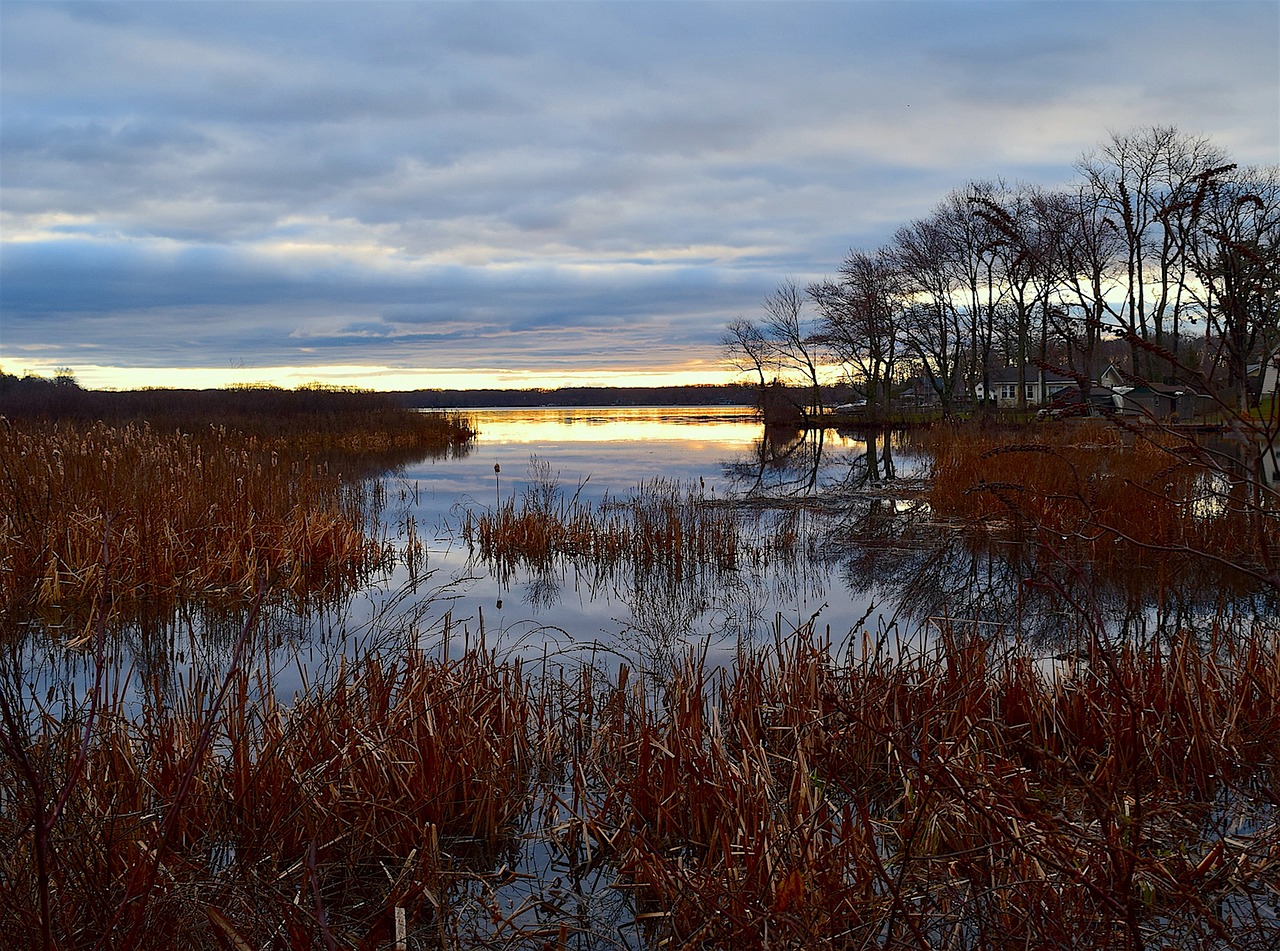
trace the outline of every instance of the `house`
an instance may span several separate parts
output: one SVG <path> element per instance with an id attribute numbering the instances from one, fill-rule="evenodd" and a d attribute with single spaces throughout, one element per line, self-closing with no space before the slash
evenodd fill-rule
<path id="1" fill-rule="evenodd" d="M 1115 415 L 1114 392 L 1111 388 L 1093 385 L 1084 393 L 1076 386 L 1061 391 L 1047 404 L 1037 411 L 1037 419 L 1057 419 L 1084 416 L 1110 416 Z"/>
<path id="2" fill-rule="evenodd" d="M 940 402 L 940 393 L 933 383 L 925 376 L 915 376 L 905 381 L 897 392 L 896 399 L 904 405 L 921 407 L 935 405 Z"/>
<path id="3" fill-rule="evenodd" d="M 1197 414 L 1197 403 L 1199 396 L 1194 390 L 1182 385 L 1144 383 L 1140 385 L 1113 387 L 1116 412 L 1123 415 L 1134 415 L 1174 422 L 1194 419 Z"/>
<path id="4" fill-rule="evenodd" d="M 1063 390 L 1080 385 L 1075 378 L 1029 366 L 1025 371 L 1025 404 L 1038 405 L 1046 403 Z M 980 380 L 975 387 L 975 395 L 979 401 L 989 399 L 999 407 L 1005 408 L 1018 405 L 1019 367 L 1006 367 L 989 372 L 990 391 L 986 389 Z M 1041 392 L 1042 381 L 1044 388 Z"/>
<path id="5" fill-rule="evenodd" d="M 1133 385 L 1133 381 L 1129 379 L 1127 374 L 1119 368 L 1116 364 L 1112 363 L 1102 373 L 1099 377 L 1098 382 L 1100 386 L 1113 390 L 1119 387 L 1129 386 Z"/>
<path id="6" fill-rule="evenodd" d="M 1280 386 L 1280 348 L 1268 353 L 1260 363 L 1252 364 L 1247 368 L 1247 372 L 1251 389 L 1258 385 L 1257 378 L 1260 373 L 1262 378 L 1260 387 L 1257 391 L 1260 397 L 1275 396 Z"/>

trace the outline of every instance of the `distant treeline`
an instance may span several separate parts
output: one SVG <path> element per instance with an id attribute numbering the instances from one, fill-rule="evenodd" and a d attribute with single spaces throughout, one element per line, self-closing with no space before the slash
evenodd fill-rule
<path id="1" fill-rule="evenodd" d="M 153 423 L 190 420 L 221 422 L 241 418 L 259 420 L 394 411 L 403 409 L 403 403 L 390 394 L 317 385 L 288 390 L 271 386 L 250 386 L 221 389 L 146 389 L 123 391 L 83 389 L 69 373 L 51 379 L 35 376 L 20 378 L 0 372 L 0 414 L 15 417 L 41 416 L 53 418 L 121 422 L 146 420 Z"/>
<path id="2" fill-rule="evenodd" d="M 421 390 L 394 394 L 408 406 L 422 408 L 454 408 L 566 406 L 724 405 L 757 405 L 758 389 L 754 385 L 732 384 L 708 384 L 703 385 L 611 387 L 565 387 L 554 389 L 486 389 L 464 390 L 453 389 Z"/>
<path id="3" fill-rule="evenodd" d="M 491 407 L 695 405 L 759 405 L 759 388 L 752 384 L 720 384 L 630 387 L 568 387 L 553 389 L 445 389 L 381 392 L 316 384 L 290 389 L 261 385 L 211 389 L 179 389 L 161 388 L 120 391 L 84 389 L 68 370 L 51 379 L 30 375 L 21 378 L 0 372 L 0 415 L 113 420 L 147 420 L 153 422 L 177 416 L 225 422 L 228 417 L 283 417 L 424 408 L 459 409 Z"/>
<path id="4" fill-rule="evenodd" d="M 755 383 L 621 387 L 567 387 L 551 389 L 447 389 L 381 392 L 316 384 L 289 389 L 266 385 L 238 386 L 221 389 L 154 388 L 124 391 L 84 389 L 68 371 L 51 379 L 32 375 L 20 378 L 0 371 L 0 416 L 21 417 L 39 416 L 58 419 L 121 422 L 145 420 L 154 424 L 176 423 L 180 429 L 192 423 L 256 421 L 255 431 L 272 419 L 282 421 L 297 417 L 342 416 L 414 409 L 465 409 L 495 407 L 656 406 L 760 406 L 761 390 Z M 828 405 L 863 396 L 862 390 L 845 384 L 821 387 Z M 787 388 L 800 401 L 810 394 L 803 388 Z"/>
<path id="5" fill-rule="evenodd" d="M 434 453 L 462 453 L 476 433 L 464 413 L 415 413 L 393 394 L 313 384 L 289 390 L 263 384 L 222 389 L 148 389 L 129 391 L 107 391 L 82 389 L 68 371 L 51 380 L 33 375 L 20 378 L 0 372 L 0 455 L 8 449 L 16 433 L 62 433 L 106 428 L 121 440 L 172 437 L 174 433 L 215 442 L 224 449 L 228 433 L 261 449 L 340 464 L 343 472 L 361 477 Z M 127 435 L 134 430 L 145 434 L 137 437 Z"/>

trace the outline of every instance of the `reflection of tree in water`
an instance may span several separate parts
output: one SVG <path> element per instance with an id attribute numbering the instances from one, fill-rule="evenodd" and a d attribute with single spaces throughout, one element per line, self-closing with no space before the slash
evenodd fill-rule
<path id="1" fill-rule="evenodd" d="M 703 626 L 698 622 L 710 609 L 708 580 L 699 571 L 677 578 L 665 572 L 637 571 L 632 575 L 629 590 L 617 592 L 631 612 L 618 636 L 619 646 L 635 659 L 641 673 L 659 683 L 667 682 L 691 638 Z M 709 640 L 714 636 L 709 629 L 703 637 Z"/>
<path id="2" fill-rule="evenodd" d="M 893 456 L 893 433 L 868 430 L 858 433 L 862 446 L 860 451 L 848 452 L 836 459 L 842 468 L 848 467 L 840 483 L 844 490 L 856 490 L 894 481 L 897 477 L 897 470 Z"/>
<path id="3" fill-rule="evenodd" d="M 812 492 L 817 485 L 822 462 L 824 431 L 820 429 L 798 429 L 782 426 L 764 426 L 761 437 L 751 454 L 723 464 L 724 474 L 746 496 L 790 494 Z"/>
<path id="4" fill-rule="evenodd" d="M 752 457 L 725 465 L 726 473 L 743 487 L 744 505 L 757 514 L 761 536 L 783 536 L 795 530 L 794 513 L 806 512 L 808 538 L 797 542 L 793 578 L 798 585 L 829 570 L 837 573 L 853 595 L 869 597 L 887 623 L 916 630 L 939 618 L 980 624 L 1046 645 L 1069 645 L 1090 634 L 1142 640 L 1205 627 L 1225 610 L 1265 617 L 1277 616 L 1276 598 L 1260 593 L 1246 578 L 1188 563 L 1171 553 L 1156 555 L 1136 551 L 1116 569 L 1097 566 L 1069 539 L 1037 537 L 1030 529 L 1006 526 L 999 534 L 980 527 L 936 522 L 924 501 L 924 482 L 899 477 L 893 436 L 870 431 L 857 433 L 861 446 L 840 452 L 825 451 L 822 439 L 799 438 L 781 453 L 764 437 Z M 786 595 L 786 571 L 779 572 L 775 590 Z M 822 565 L 805 558 L 812 549 Z"/>
<path id="5" fill-rule="evenodd" d="M 682 662 L 690 644 L 723 645 L 751 641 L 769 628 L 775 606 L 815 588 L 821 593 L 823 577 L 817 572 L 795 570 L 795 561 L 786 554 L 753 549 L 739 568 L 732 570 L 710 565 L 688 566 L 677 572 L 667 566 L 626 564 L 605 567 L 586 564 L 581 559 L 558 558 L 530 569 L 521 600 L 537 611 L 552 611 L 560 602 L 566 587 L 586 588 L 589 601 L 607 596 L 626 609 L 626 614 L 615 619 L 619 626 L 615 644 L 643 675 L 664 683 L 674 666 Z M 778 520 L 777 513 L 760 513 L 769 524 Z"/>
<path id="6" fill-rule="evenodd" d="M 990 625 L 1038 644 L 1070 646 L 1094 633 L 1104 638 L 1148 639 L 1206 627 L 1224 609 L 1247 612 L 1258 618 L 1277 613 L 1276 599 L 1168 557 L 1157 571 L 1142 565 L 1120 577 L 1027 538 L 993 537 L 932 522 L 924 509 L 899 508 L 883 499 L 863 499 L 844 513 L 823 541 L 821 547 L 853 593 L 867 595 L 891 609 L 893 621 L 915 629 L 936 618 Z"/>
<path id="7" fill-rule="evenodd" d="M 975 553 L 957 533 L 919 525 L 911 513 L 892 519 L 881 509 L 878 514 L 868 515 L 852 533 L 830 541 L 828 549 L 839 563 L 841 575 L 852 592 L 870 595 L 872 599 L 892 606 L 891 622 L 915 630 L 935 618 L 991 625 L 1038 639 L 1055 639 L 1071 628 L 1061 610 L 1045 592 L 1027 587 L 1017 565 L 991 551 Z"/>
<path id="8" fill-rule="evenodd" d="M 635 656 L 642 671 L 664 683 L 674 665 L 682 662 L 690 642 L 719 646 L 752 643 L 773 629 L 775 617 L 787 604 L 818 601 L 825 596 L 827 573 L 808 561 L 804 540 L 810 537 L 810 518 L 802 508 L 787 511 L 759 511 L 752 522 L 742 527 L 756 536 L 752 543 L 743 545 L 744 554 L 736 570 L 727 571 L 708 566 L 676 576 L 662 571 L 633 571 L 627 588 L 613 592 L 631 611 L 619 636 L 619 645 Z"/>

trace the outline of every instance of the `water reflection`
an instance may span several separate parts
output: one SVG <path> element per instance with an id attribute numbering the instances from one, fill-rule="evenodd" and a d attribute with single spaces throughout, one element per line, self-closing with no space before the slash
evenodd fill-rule
<path id="1" fill-rule="evenodd" d="M 470 413 L 481 435 L 481 444 L 539 446 L 578 443 L 635 443 L 639 445 L 668 442 L 693 443 L 721 448 L 754 443 L 754 411 L 747 407 L 603 407 L 476 410 Z"/>
<path id="2" fill-rule="evenodd" d="M 860 431 L 799 434 L 782 444 L 766 431 L 753 451 L 726 464 L 725 469 L 750 505 L 758 510 L 793 511 L 800 505 L 811 514 L 810 543 L 814 556 L 796 567 L 803 576 L 821 562 L 836 594 L 868 606 L 864 621 L 872 628 L 908 636 L 942 623 L 976 626 L 988 634 L 1015 634 L 1050 651 L 1062 650 L 1090 636 L 1144 640 L 1187 630 L 1208 630 L 1224 610 L 1275 621 L 1278 609 L 1273 589 L 1245 572 L 1175 551 L 1151 551 L 1121 544 L 1103 560 L 1088 537 L 1048 536 L 1027 524 L 968 526 L 938 521 L 927 503 L 928 458 L 910 433 Z M 1263 504 L 1243 492 L 1256 492 L 1258 482 L 1219 471 L 1205 476 L 1203 498 L 1188 511 L 1204 519 L 1229 510 L 1260 512 Z"/>
<path id="3" fill-rule="evenodd" d="M 314 669 L 371 649 L 431 646 L 449 634 L 457 645 L 479 637 L 532 654 L 591 644 L 625 655 L 640 669 L 659 677 L 690 642 L 720 651 L 814 619 L 838 644 L 868 630 L 910 638 L 946 619 L 1022 635 L 1053 652 L 1091 633 L 1141 638 L 1205 625 L 1223 611 L 1261 619 L 1276 617 L 1275 598 L 1253 580 L 1138 553 L 1101 564 L 1079 540 L 1044 537 L 990 525 L 978 531 L 940 521 L 928 505 L 929 456 L 913 433 L 869 430 L 766 430 L 745 407 L 483 411 L 476 414 L 480 437 L 465 453 L 399 462 L 371 496 L 368 528 L 395 554 L 352 588 L 308 605 L 267 606 L 254 662 L 275 669 L 282 694 L 297 688 Z M 738 547 L 719 564 L 603 563 L 586 553 L 517 564 L 486 562 L 459 539 L 465 511 L 492 511 L 499 502 L 540 498 L 545 509 L 566 495 L 598 508 L 621 505 L 661 479 L 689 494 L 692 504 L 713 513 L 731 513 Z M 137 620 L 122 645 L 144 679 L 165 682 L 177 671 L 217 679 L 244 618 L 234 606 L 183 605 L 176 615 Z M 1190 516 L 1209 520 L 1251 501 L 1240 495 L 1257 487 L 1222 470 L 1204 478 Z"/>
<path id="4" fill-rule="evenodd" d="M 647 562 L 633 557 L 606 564 L 601 558 L 564 551 L 509 558 L 495 551 L 470 562 L 471 571 L 497 581 L 500 602 L 523 610 L 551 629 L 577 632 L 581 638 L 601 637 L 642 671 L 661 678 L 691 642 L 721 652 L 773 632 L 778 625 L 800 628 L 814 619 L 838 641 L 858 632 L 877 607 L 866 589 L 844 586 L 825 542 L 838 527 L 846 530 L 855 511 L 863 522 L 908 517 L 918 506 L 899 497 L 917 485 L 922 460 L 908 451 L 906 469 L 915 478 L 901 478 L 891 439 L 882 434 L 764 430 L 756 423 L 749 443 L 740 433 L 722 451 L 720 495 L 704 476 L 684 486 L 687 507 L 678 521 L 689 530 L 709 511 L 726 515 L 734 522 L 734 554 L 711 558 Z M 522 514 L 563 509 L 563 500 L 534 505 L 539 495 L 530 488 L 548 480 L 545 461 L 538 457 L 529 466 L 529 475 L 511 495 L 519 494 Z M 629 510 L 631 498 L 659 498 L 665 490 L 650 484 L 621 499 L 604 499 L 603 505 Z M 556 469 L 553 480 L 568 481 L 566 473 Z M 618 526 L 618 532 L 631 532 L 636 526 Z"/>

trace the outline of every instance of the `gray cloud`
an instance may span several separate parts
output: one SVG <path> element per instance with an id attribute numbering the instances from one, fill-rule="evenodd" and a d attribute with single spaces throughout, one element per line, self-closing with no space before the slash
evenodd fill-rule
<path id="1" fill-rule="evenodd" d="M 262 366 L 366 362 L 399 366 L 609 367 L 713 357 L 722 322 L 752 309 L 781 277 L 829 274 L 850 247 L 873 246 L 967 180 L 1001 175 L 1053 184 L 1070 178 L 1072 162 L 1113 129 L 1168 122 L 1212 137 L 1244 163 L 1275 162 L 1280 132 L 1280 10 L 1270 2 L 1019 3 L 522 4 L 518 3 L 90 4 L 6 3 L 0 10 L 0 192 L 5 248 L 0 264 L 0 361 L 222 367 L 240 349 Z"/>

